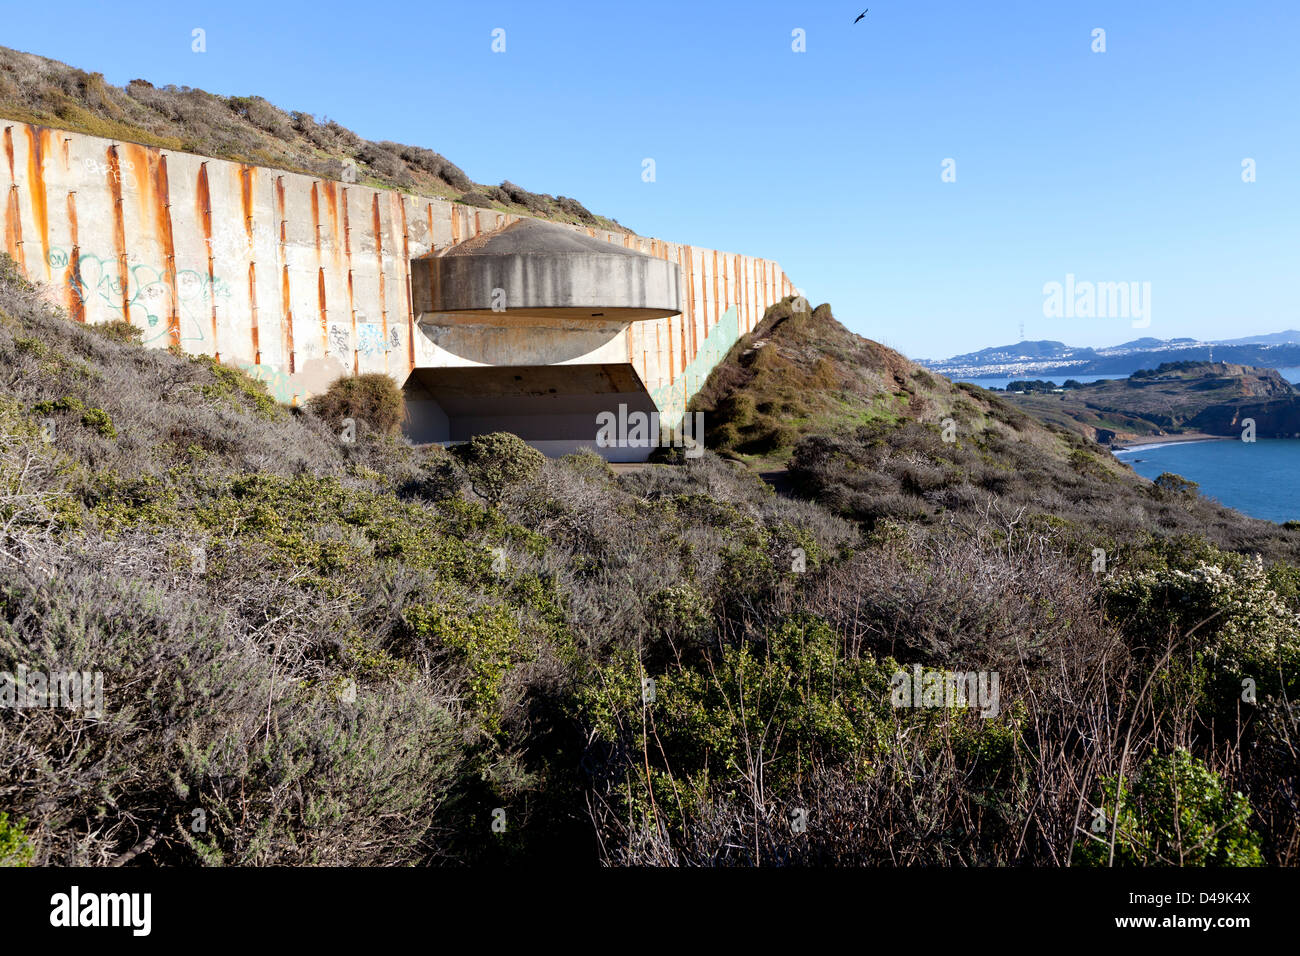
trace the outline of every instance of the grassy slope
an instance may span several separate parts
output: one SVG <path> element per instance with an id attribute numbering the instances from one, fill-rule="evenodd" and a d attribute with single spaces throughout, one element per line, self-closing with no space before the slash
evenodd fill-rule
<path id="1" fill-rule="evenodd" d="M 471 205 L 626 232 L 617 222 L 591 213 L 575 199 L 532 193 L 508 182 L 495 187 L 474 183 L 455 165 L 432 150 L 389 142 L 370 142 L 332 121 L 322 123 L 306 113 L 283 111 L 257 96 L 223 97 L 187 87 L 156 87 L 144 80 L 134 80 L 121 88 L 107 84 L 101 73 L 89 73 L 50 59 L 0 46 L 0 116 L 99 136 L 342 180 L 345 162 L 355 163 L 360 184 L 465 202 Z"/>
<path id="2" fill-rule="evenodd" d="M 835 319 L 828 304 L 809 311 L 796 311 L 791 297 L 769 309 L 760 324 L 738 341 L 692 402 L 692 409 L 704 412 L 709 447 L 766 471 L 788 462 L 799 439 L 807 435 L 839 432 L 874 423 L 897 425 L 907 421 L 940 426 L 945 419 L 953 419 L 958 437 L 997 436 L 1027 444 L 1063 461 L 1078 447 L 1062 429 L 1047 426 L 1018 412 L 1000 396 L 932 374 L 891 349 L 849 331 Z M 1098 466 L 1119 475 L 1129 469 L 1098 456 Z"/>

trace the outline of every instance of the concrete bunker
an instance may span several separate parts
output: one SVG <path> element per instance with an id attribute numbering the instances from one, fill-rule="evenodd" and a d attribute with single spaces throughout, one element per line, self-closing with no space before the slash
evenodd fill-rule
<path id="1" fill-rule="evenodd" d="M 656 411 L 655 403 L 629 359 L 628 331 L 632 323 L 680 314 L 680 269 L 676 263 L 613 245 L 559 225 L 533 220 L 522 220 L 411 262 L 412 303 L 428 359 L 415 367 L 405 385 L 408 408 L 407 435 L 417 442 L 457 442 L 490 431 L 512 431 L 548 455 L 564 454 L 581 447 L 596 447 L 597 415 L 604 411 Z M 599 448 L 612 461 L 645 460 L 649 448 Z"/>

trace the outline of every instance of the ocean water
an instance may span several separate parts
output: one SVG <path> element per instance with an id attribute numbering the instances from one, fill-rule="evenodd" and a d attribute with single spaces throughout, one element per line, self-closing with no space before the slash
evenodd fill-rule
<path id="1" fill-rule="evenodd" d="M 1053 381 L 1057 386 L 1061 386 L 1066 380 L 1072 379 L 1085 384 L 1104 379 L 1122 379 L 1128 376 L 1120 374 L 1092 375 L 1049 375 L 1037 373 L 1032 373 L 1010 377 L 958 377 L 951 380 L 955 382 L 969 382 L 987 389 L 1005 389 L 1008 383 L 1012 381 L 1041 380 Z"/>
<path id="2" fill-rule="evenodd" d="M 1229 438 L 1225 440 L 1153 445 L 1115 452 L 1117 459 L 1128 463 L 1142 476 L 1153 479 L 1164 472 L 1173 472 L 1200 485 L 1200 493 L 1253 517 L 1280 522 L 1300 519 L 1300 439 L 1261 439 L 1251 443 Z"/>
<path id="3" fill-rule="evenodd" d="M 1010 377 L 960 377 L 952 380 L 974 383 L 984 388 L 1005 389 L 1009 381 L 1043 379 L 1053 381 L 1058 386 L 1068 379 L 1072 378 L 1082 383 L 1088 383 L 1104 379 L 1123 379 L 1129 377 L 1121 373 L 1080 375 L 1048 375 L 1033 373 Z M 1300 384 L 1300 367 L 1278 368 L 1277 370 L 1284 379 L 1294 384 Z"/>

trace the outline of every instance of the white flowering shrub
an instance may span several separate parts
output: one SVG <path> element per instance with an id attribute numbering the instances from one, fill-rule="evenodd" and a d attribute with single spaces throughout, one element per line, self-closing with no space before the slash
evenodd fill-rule
<path id="1" fill-rule="evenodd" d="M 1285 685 L 1289 699 L 1294 697 L 1300 665 L 1300 617 L 1273 588 L 1261 560 L 1222 554 L 1220 564 L 1200 559 L 1189 569 L 1167 567 L 1121 576 L 1107 591 L 1107 614 L 1120 625 L 1134 646 L 1163 649 L 1169 639 L 1189 645 L 1206 679 L 1227 692 L 1229 684 L 1237 689 L 1246 678 L 1256 683 L 1260 697 L 1275 695 Z"/>

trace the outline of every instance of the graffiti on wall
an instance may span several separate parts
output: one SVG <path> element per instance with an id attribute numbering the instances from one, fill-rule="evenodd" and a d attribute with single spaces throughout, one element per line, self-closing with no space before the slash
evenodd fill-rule
<path id="1" fill-rule="evenodd" d="M 390 329 L 387 338 L 384 337 L 381 324 L 370 322 L 359 322 L 358 327 L 358 338 L 357 349 L 362 355 L 370 356 L 399 350 L 401 346 L 401 337 L 399 331 L 396 327 Z"/>
<path id="2" fill-rule="evenodd" d="M 253 379 L 264 384 L 269 394 L 277 401 L 284 404 L 297 405 L 307 397 L 306 392 L 295 386 L 287 372 L 266 366 L 243 362 L 239 367 Z"/>
<path id="3" fill-rule="evenodd" d="M 116 258 L 107 258 L 83 251 L 69 273 L 68 286 L 88 311 L 99 308 L 106 309 L 112 318 L 128 321 L 142 330 L 142 342 L 149 344 L 166 338 L 172 298 L 170 281 L 164 270 L 148 264 L 127 264 L 128 289 L 124 290 Z M 210 326 L 212 305 L 215 300 L 230 298 L 231 292 L 225 281 L 192 270 L 183 270 L 176 273 L 175 299 L 177 304 L 180 343 L 204 342 L 204 325 Z M 68 269 L 70 257 L 67 251 L 56 247 L 50 250 L 48 260 L 52 270 Z"/>

